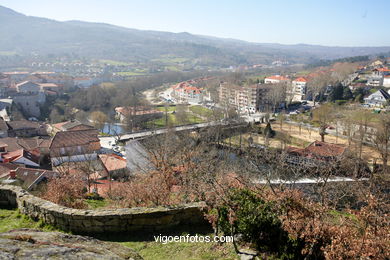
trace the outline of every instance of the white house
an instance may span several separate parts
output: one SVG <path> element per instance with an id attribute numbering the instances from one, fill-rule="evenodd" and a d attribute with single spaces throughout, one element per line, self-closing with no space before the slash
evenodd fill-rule
<path id="1" fill-rule="evenodd" d="M 30 81 L 25 81 L 16 85 L 16 88 L 19 93 L 30 94 L 38 94 L 41 90 L 41 88 L 39 84 L 34 83 Z"/>
<path id="2" fill-rule="evenodd" d="M 283 82 L 285 82 L 289 81 L 289 78 L 279 75 L 275 75 L 273 76 L 267 77 L 264 79 L 264 83 L 267 84 L 275 84 Z"/>
<path id="3" fill-rule="evenodd" d="M 0 160 L 5 163 L 23 164 L 23 165 L 31 167 L 39 167 L 39 157 L 23 149 L 20 149 L 15 151 L 2 153 L 1 156 Z"/>
<path id="4" fill-rule="evenodd" d="M 385 77 L 384 75 L 383 82 L 383 86 L 386 87 L 390 87 L 390 75 L 386 75 Z"/>
<path id="5" fill-rule="evenodd" d="M 306 91 L 307 81 L 305 78 L 301 77 L 297 78 L 298 79 L 293 80 L 287 94 L 288 98 L 292 101 L 302 101 L 304 98 L 306 94 Z"/>
<path id="6" fill-rule="evenodd" d="M 379 90 L 365 98 L 364 97 L 365 104 L 366 104 L 371 107 L 383 107 L 387 105 L 390 100 L 390 94 L 387 92 L 381 89 Z"/>
<path id="7" fill-rule="evenodd" d="M 203 102 L 203 89 L 193 85 L 191 83 L 187 82 L 181 82 L 176 85 L 172 86 L 173 91 L 172 92 L 172 96 L 178 101 L 176 102 L 182 103 L 199 104 Z"/>

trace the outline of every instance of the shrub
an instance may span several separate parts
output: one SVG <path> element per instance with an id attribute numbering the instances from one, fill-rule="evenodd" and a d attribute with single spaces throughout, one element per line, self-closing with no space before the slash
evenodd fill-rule
<path id="1" fill-rule="evenodd" d="M 283 230 L 282 223 L 278 216 L 278 209 L 274 201 L 267 201 L 260 197 L 255 193 L 248 189 L 238 189 L 232 192 L 228 200 L 230 205 L 222 205 L 219 209 L 219 220 L 218 218 L 219 228 L 226 234 L 241 234 L 245 242 L 249 242 L 253 244 L 259 252 L 275 253 L 278 257 L 282 257 L 286 259 L 296 259 L 300 257 L 300 244 L 290 239 L 287 232 Z"/>
<path id="2" fill-rule="evenodd" d="M 84 196 L 84 190 L 85 186 L 83 182 L 80 181 L 78 177 L 72 176 L 62 176 L 64 177 L 55 178 L 49 181 L 47 185 L 46 189 L 43 193 L 42 198 L 63 206 L 74 208 L 82 209 L 88 206 L 83 202 Z"/>
<path id="3" fill-rule="evenodd" d="M 99 195 L 99 194 L 95 192 L 93 192 L 85 194 L 85 198 L 87 199 L 94 200 L 103 200 L 104 198 Z"/>

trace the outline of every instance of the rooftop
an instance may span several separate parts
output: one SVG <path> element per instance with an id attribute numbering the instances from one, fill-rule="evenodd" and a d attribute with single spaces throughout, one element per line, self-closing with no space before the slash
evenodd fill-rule
<path id="1" fill-rule="evenodd" d="M 77 146 L 86 145 L 95 142 L 99 142 L 98 134 L 98 130 L 77 130 L 75 131 L 67 131 L 57 132 L 53 138 L 51 144 L 50 143 L 50 148 L 57 148 L 66 147 Z"/>

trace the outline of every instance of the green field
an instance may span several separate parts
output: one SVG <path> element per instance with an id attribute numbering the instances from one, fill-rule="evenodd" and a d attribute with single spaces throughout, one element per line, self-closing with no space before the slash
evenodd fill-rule
<path id="1" fill-rule="evenodd" d="M 192 111 L 194 113 L 204 117 L 209 117 L 213 115 L 213 111 L 212 110 L 199 105 L 194 105 L 189 108 L 191 112 Z"/>
<path id="2" fill-rule="evenodd" d="M 189 60 L 188 58 L 181 57 L 165 56 L 161 56 L 161 58 L 153 59 L 153 61 L 158 62 L 159 62 L 167 64 L 174 64 L 181 63 L 185 62 Z"/>
<path id="3" fill-rule="evenodd" d="M 135 72 L 129 71 L 126 71 L 122 72 L 116 72 L 117 75 L 124 76 L 139 76 L 146 75 L 146 73 L 142 72 Z"/>
<path id="4" fill-rule="evenodd" d="M 164 114 L 163 117 L 147 122 L 146 125 L 149 128 L 160 128 L 168 126 L 173 126 L 202 123 L 206 122 L 200 118 L 194 115 L 188 113 L 186 118 L 184 122 L 180 122 L 177 118 L 176 114 L 169 113 L 168 116 L 168 125 L 166 125 L 166 118 Z"/>
<path id="5" fill-rule="evenodd" d="M 100 63 L 109 64 L 107 65 L 122 66 L 130 66 L 134 64 L 130 62 L 124 62 L 112 60 L 99 60 Z"/>

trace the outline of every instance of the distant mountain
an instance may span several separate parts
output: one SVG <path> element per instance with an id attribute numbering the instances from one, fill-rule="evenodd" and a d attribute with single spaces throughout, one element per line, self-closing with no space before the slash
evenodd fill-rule
<path id="1" fill-rule="evenodd" d="M 196 35 L 185 32 L 181 33 L 136 30 L 107 24 L 76 21 L 60 22 L 50 19 L 27 16 L 16 12 L 8 8 L 0 6 L 0 51 L 11 51 L 22 55 L 34 53 L 45 55 L 50 54 L 60 55 L 75 54 L 83 57 L 143 62 L 154 62 L 169 57 L 175 57 L 182 58 L 183 62 L 191 62 L 200 65 L 219 66 L 219 67 L 242 64 L 269 63 L 276 59 L 286 59 L 292 62 L 305 63 L 322 59 L 331 59 L 361 55 L 371 55 L 390 51 L 390 47 L 329 47 L 313 45 L 292 45 L 253 43 L 238 40 Z"/>

